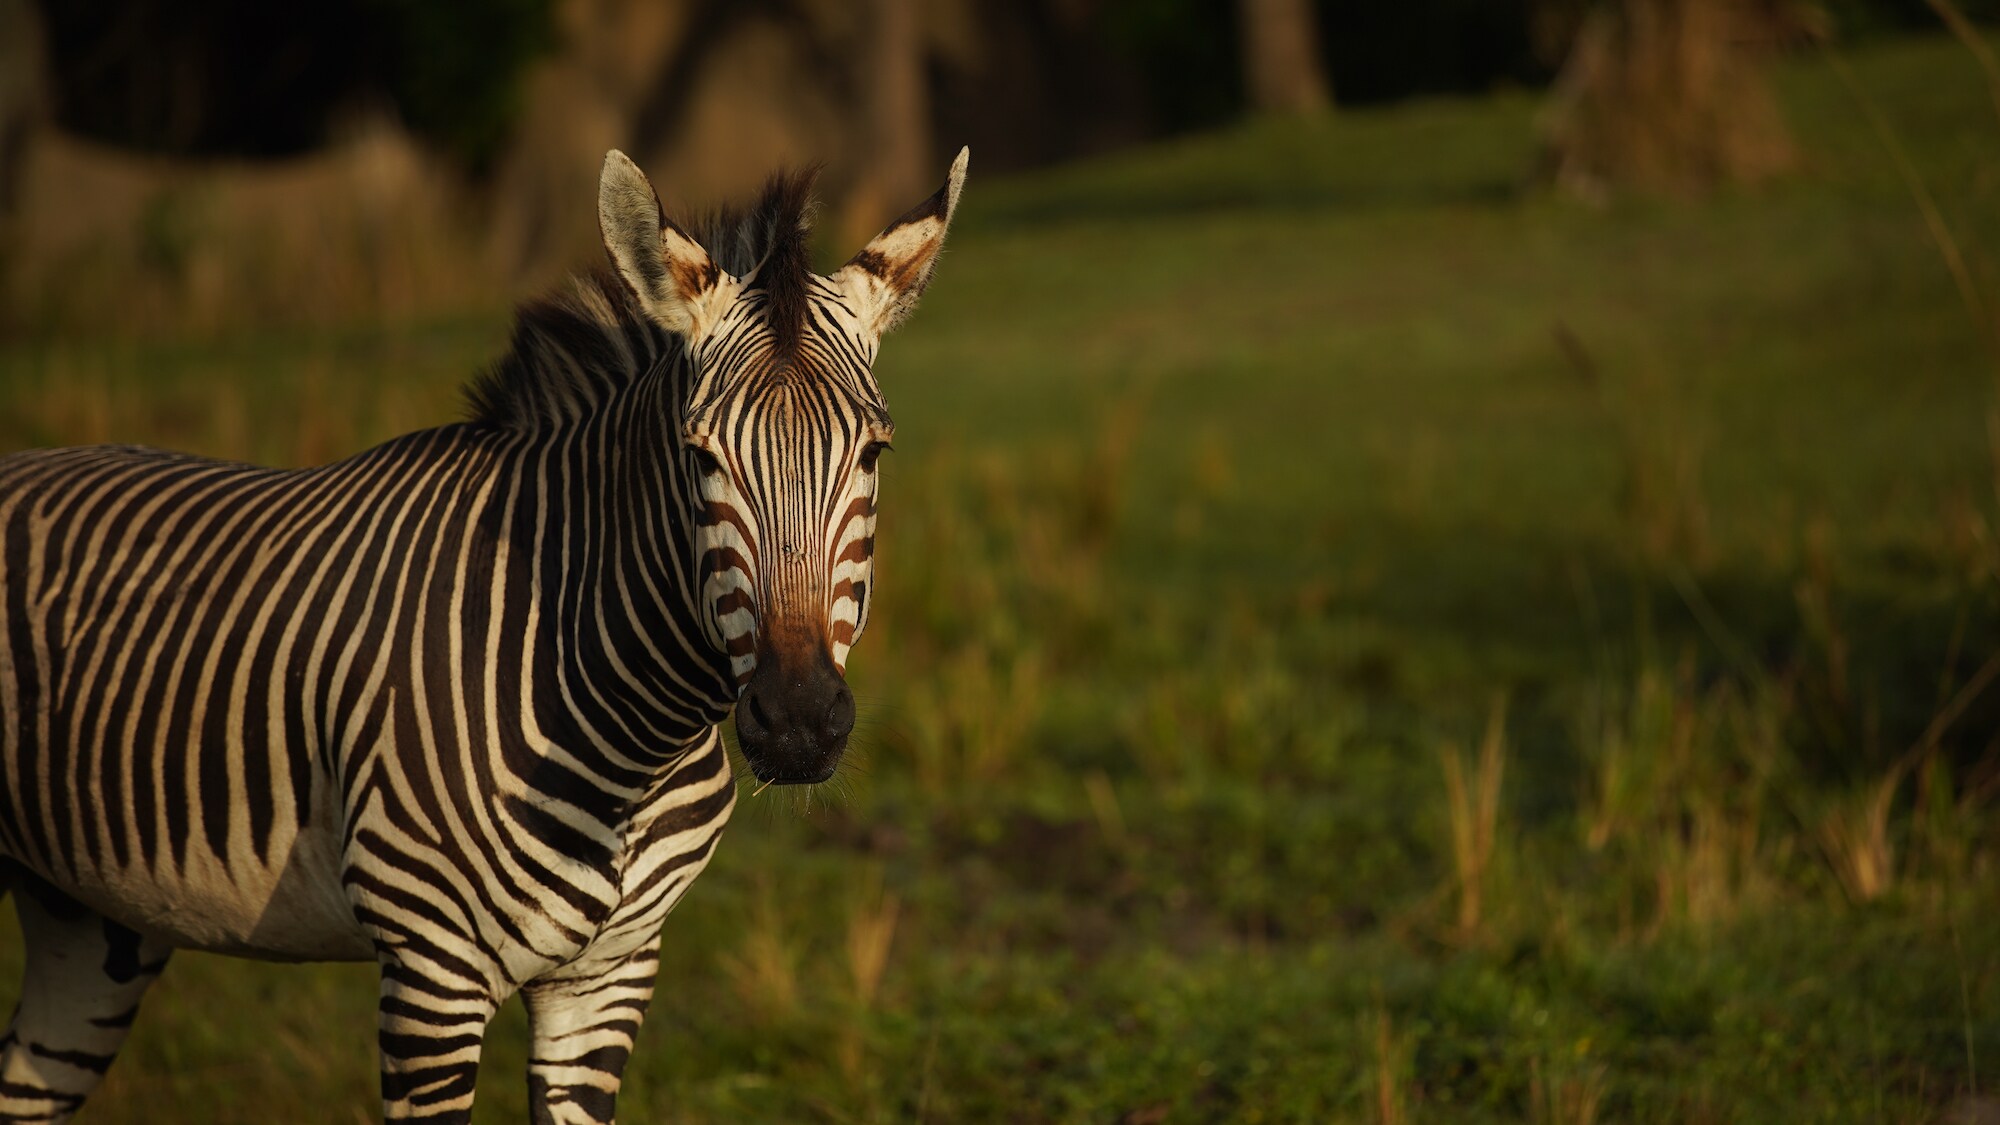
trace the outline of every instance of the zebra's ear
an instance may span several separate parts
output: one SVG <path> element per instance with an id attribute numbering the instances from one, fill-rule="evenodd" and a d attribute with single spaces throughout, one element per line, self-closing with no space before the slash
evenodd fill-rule
<path id="1" fill-rule="evenodd" d="M 833 276 L 856 300 L 861 319 L 880 336 L 897 326 L 909 315 L 929 282 L 965 180 L 970 148 L 962 148 L 952 165 L 946 182 L 934 195 L 892 222 Z"/>
<path id="2" fill-rule="evenodd" d="M 618 274 L 633 291 L 649 316 L 663 327 L 692 339 L 712 325 L 735 292 L 734 280 L 722 271 L 704 248 L 668 219 L 649 180 L 626 155 L 615 149 L 607 153 L 600 179 L 599 212 L 601 238 Z"/>

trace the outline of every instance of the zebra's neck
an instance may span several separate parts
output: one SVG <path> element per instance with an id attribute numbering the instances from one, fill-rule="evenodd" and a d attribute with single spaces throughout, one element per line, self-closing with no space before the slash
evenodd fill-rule
<path id="1" fill-rule="evenodd" d="M 615 755 L 653 764 L 672 759 L 728 715 L 737 694 L 725 658 L 713 650 L 700 627 L 692 521 L 674 425 L 689 365 L 677 347 L 589 414 L 548 433 L 525 449 L 525 479 L 534 481 L 535 525 L 558 533 L 541 535 L 541 598 L 556 630 L 555 682 L 539 687 L 584 729 L 585 742 L 615 745 Z"/>

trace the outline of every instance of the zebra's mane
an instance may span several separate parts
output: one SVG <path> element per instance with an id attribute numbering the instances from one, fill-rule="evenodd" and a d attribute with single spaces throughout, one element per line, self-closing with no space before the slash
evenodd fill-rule
<path id="1" fill-rule="evenodd" d="M 635 294 L 613 273 L 601 266 L 518 308 L 508 351 L 466 387 L 468 414 L 475 423 L 515 429 L 536 429 L 577 419 L 652 367 L 665 352 L 679 350 L 683 341 L 647 318 Z M 817 165 L 772 175 L 752 204 L 714 210 L 688 229 L 722 269 L 739 278 L 757 272 L 751 292 L 762 294 L 779 359 L 787 358 L 796 347 L 803 328 L 812 274 L 810 244 L 814 186 L 819 170 Z"/>

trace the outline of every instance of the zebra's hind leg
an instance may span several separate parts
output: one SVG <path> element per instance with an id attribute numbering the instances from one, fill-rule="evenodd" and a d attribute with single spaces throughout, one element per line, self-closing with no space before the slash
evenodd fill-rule
<path id="1" fill-rule="evenodd" d="M 64 1122 L 74 1115 L 111 1065 L 134 1020 L 143 994 L 163 970 L 172 947 L 143 937 L 89 909 L 42 880 L 13 868 L 11 887 L 25 942 L 25 971 L 21 997 L 0 1049 L 0 1122 Z"/>
<path id="2" fill-rule="evenodd" d="M 529 1068 L 530 1114 L 535 1125 L 599 1125 L 613 1121 L 618 1090 L 640 1025 L 651 1000 L 658 970 L 659 937 L 656 933 L 648 944 L 619 959 L 568 965 L 523 987 L 522 993 L 529 1017 L 532 1041 Z"/>

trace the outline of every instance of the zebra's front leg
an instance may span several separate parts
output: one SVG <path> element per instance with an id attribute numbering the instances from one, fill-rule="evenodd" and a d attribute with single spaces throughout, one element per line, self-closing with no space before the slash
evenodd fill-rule
<path id="1" fill-rule="evenodd" d="M 612 1122 L 622 1075 L 653 992 L 658 969 L 659 938 L 656 934 L 650 942 L 622 958 L 598 961 L 585 960 L 562 967 L 524 986 L 522 993 L 529 1016 L 532 1040 L 528 1079 L 532 1120 L 538 1125 L 593 1125 Z"/>
<path id="2" fill-rule="evenodd" d="M 499 1003 L 486 983 L 461 977 L 428 960 L 411 963 L 391 957 L 383 959 L 379 1023 L 379 1039 L 385 1120 L 418 1121 L 440 1125 L 465 1125 L 470 1122 L 483 1035 Z"/>

